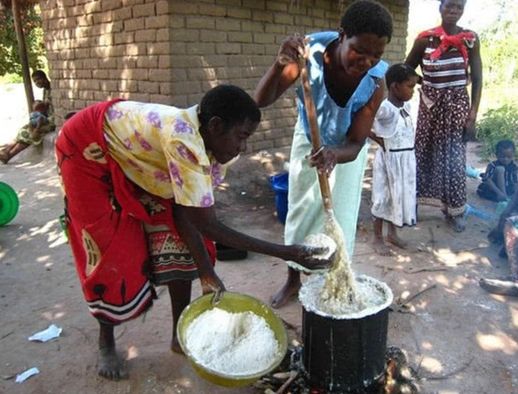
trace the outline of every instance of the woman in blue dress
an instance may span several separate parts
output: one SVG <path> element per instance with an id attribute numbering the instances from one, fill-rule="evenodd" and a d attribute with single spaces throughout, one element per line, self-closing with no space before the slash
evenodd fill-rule
<path id="1" fill-rule="evenodd" d="M 288 201 L 288 211 L 285 230 L 285 243 L 289 245 L 303 240 L 307 235 L 322 232 L 325 218 L 315 166 L 328 175 L 333 199 L 334 214 L 343 231 L 350 257 L 352 256 L 367 150 L 365 142 L 370 132 L 376 112 L 383 98 L 384 87 L 383 78 L 388 65 L 380 59 L 392 35 L 392 18 L 387 9 L 378 2 L 367 0 L 361 0 L 353 3 L 344 13 L 339 31 L 329 31 L 310 34 L 305 38 L 298 35 L 291 36 L 284 40 L 273 64 L 259 82 L 255 92 L 255 99 L 260 107 L 265 107 L 273 103 L 290 87 L 296 83 L 300 73 L 298 56 L 307 56 L 307 66 L 323 149 L 307 158 L 312 152 L 309 124 L 306 116 L 302 88 L 297 89 L 298 118 L 295 128 L 291 150 Z M 280 307 L 297 294 L 301 284 L 300 275 L 296 270 L 289 268 L 287 280 L 283 287 L 272 297 L 272 307 Z"/>

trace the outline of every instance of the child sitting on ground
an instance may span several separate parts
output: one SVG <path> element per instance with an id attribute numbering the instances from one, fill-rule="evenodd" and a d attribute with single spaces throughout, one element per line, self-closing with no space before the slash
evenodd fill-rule
<path id="1" fill-rule="evenodd" d="M 372 206 L 371 211 L 374 218 L 374 238 L 373 245 L 376 252 L 381 255 L 391 255 L 392 251 L 385 244 L 383 236 L 383 223 L 386 222 L 388 226 L 386 241 L 396 246 L 403 248 L 407 245 L 397 236 L 396 226 L 415 225 L 416 221 L 416 162 L 414 150 L 415 131 L 410 115 L 410 106 L 409 101 L 414 93 L 414 88 L 418 81 L 418 76 L 413 68 L 405 64 L 394 64 L 388 70 L 385 76 L 389 96 L 382 103 L 376 115 L 373 127 L 373 132 L 370 137 L 380 145 L 376 153 L 373 166 Z"/>
<path id="2" fill-rule="evenodd" d="M 29 118 L 29 123 L 33 130 L 37 129 L 46 124 L 48 124 L 48 105 L 40 100 L 35 100 L 33 107 L 33 112 L 30 113 Z"/>
<path id="3" fill-rule="evenodd" d="M 14 156 L 30 144 L 38 145 L 42 142 L 43 135 L 54 130 L 55 126 L 53 122 L 49 120 L 48 113 L 49 108 L 48 103 L 40 100 L 35 100 L 33 104 L 32 111 L 29 115 L 29 122 L 20 129 L 14 142 L 4 147 L 0 153 L 0 159 L 5 165 Z"/>
<path id="4" fill-rule="evenodd" d="M 511 200 L 501 215 L 497 225 L 488 235 L 489 240 L 493 243 L 503 245 L 500 255 L 502 257 L 507 257 L 511 275 L 503 278 L 493 279 L 488 279 L 484 278 L 480 279 L 480 286 L 491 293 L 512 296 L 518 296 L 518 189 L 514 194 Z"/>
<path id="5" fill-rule="evenodd" d="M 15 141 L 2 147 L 0 151 L 0 162 L 6 164 L 16 155 L 32 145 L 40 145 L 43 140 L 43 135 L 47 133 L 55 130 L 54 118 L 54 114 L 51 95 L 51 87 L 50 82 L 45 72 L 41 70 L 35 70 L 31 76 L 36 87 L 43 89 L 43 94 L 41 102 L 45 103 L 45 116 L 47 121 L 38 125 L 32 124 L 32 119 L 18 131 Z M 36 111 L 34 106 L 36 102 L 33 106 L 31 115 Z"/>
<path id="6" fill-rule="evenodd" d="M 514 161 L 515 153 L 515 146 L 512 140 L 500 140 L 495 147 L 497 160 L 493 161 L 489 163 L 485 172 L 482 176 L 482 182 L 478 187 L 477 194 L 482 198 L 497 202 L 506 201 L 512 197 L 516 189 L 516 185 L 518 181 L 518 167 Z"/>

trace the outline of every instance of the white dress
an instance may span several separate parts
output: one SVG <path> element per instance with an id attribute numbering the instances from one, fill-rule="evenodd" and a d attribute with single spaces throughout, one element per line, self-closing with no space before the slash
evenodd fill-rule
<path id="1" fill-rule="evenodd" d="M 383 219 L 390 222 L 399 227 L 406 225 L 415 225 L 416 221 L 416 163 L 414 147 L 415 137 L 415 132 L 410 113 L 410 105 L 407 101 L 402 107 L 397 107 L 385 98 L 377 112 L 373 127 L 375 135 L 384 139 L 385 150 L 379 146 L 376 153 L 373 166 L 372 205 L 371 212 L 374 217 Z"/>

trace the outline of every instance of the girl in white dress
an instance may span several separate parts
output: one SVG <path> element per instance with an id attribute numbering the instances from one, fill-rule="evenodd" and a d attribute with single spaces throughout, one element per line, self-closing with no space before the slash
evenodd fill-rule
<path id="1" fill-rule="evenodd" d="M 388 90 L 388 96 L 382 103 L 376 115 L 371 136 L 379 145 L 373 164 L 372 205 L 371 212 L 374 218 L 374 240 L 373 245 L 376 252 L 382 255 L 391 255 L 392 251 L 387 246 L 385 241 L 404 249 L 405 243 L 397 235 L 396 228 L 405 225 L 416 225 L 416 163 L 414 149 L 415 130 L 410 115 L 410 100 L 419 77 L 413 69 L 405 64 L 394 64 L 388 70 L 385 76 L 386 83 Z M 388 227 L 387 236 L 383 238 L 383 225 L 385 221 Z"/>

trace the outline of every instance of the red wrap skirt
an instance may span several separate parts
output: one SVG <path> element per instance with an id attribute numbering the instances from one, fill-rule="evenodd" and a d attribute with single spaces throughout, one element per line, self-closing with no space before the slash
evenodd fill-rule
<path id="1" fill-rule="evenodd" d="M 116 100 L 91 105 L 77 113 L 63 125 L 56 142 L 56 156 L 65 196 L 66 226 L 84 296 L 91 314 L 102 321 L 115 324 L 134 318 L 150 307 L 155 296 L 153 284 L 162 284 L 172 280 L 193 280 L 198 276 L 196 266 L 186 246 L 177 233 L 172 216 L 172 201 L 149 194 L 127 179 L 119 165 L 109 156 L 103 132 L 104 113 Z M 213 241 L 205 239 L 210 257 L 215 261 L 215 249 Z"/>

